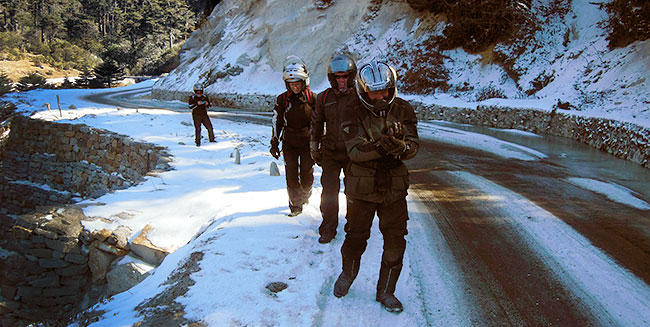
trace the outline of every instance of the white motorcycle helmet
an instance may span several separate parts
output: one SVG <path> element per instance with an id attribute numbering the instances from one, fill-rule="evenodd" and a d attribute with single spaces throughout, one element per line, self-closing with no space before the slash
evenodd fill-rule
<path id="1" fill-rule="evenodd" d="M 355 85 L 359 99 L 365 108 L 375 113 L 381 111 L 389 109 L 397 96 L 396 79 L 397 77 L 394 68 L 382 61 L 377 60 L 373 60 L 369 63 L 364 65 L 358 70 L 357 77 L 355 81 Z M 388 96 L 387 100 L 377 103 L 368 97 L 368 91 L 379 91 L 381 90 L 388 90 Z"/>
<path id="2" fill-rule="evenodd" d="M 309 72 L 304 62 L 299 57 L 294 55 L 291 55 L 286 58 L 284 67 L 282 77 L 285 83 L 287 90 L 290 90 L 289 86 L 289 82 L 295 82 L 304 81 L 304 89 L 310 86 Z"/>

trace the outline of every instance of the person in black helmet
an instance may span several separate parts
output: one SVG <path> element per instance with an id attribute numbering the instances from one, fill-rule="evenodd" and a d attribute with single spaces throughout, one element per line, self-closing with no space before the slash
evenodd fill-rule
<path id="1" fill-rule="evenodd" d="M 402 161 L 414 158 L 418 150 L 417 118 L 411 105 L 397 96 L 395 70 L 385 62 L 374 60 L 359 69 L 355 83 L 358 101 L 350 105 L 344 112 L 342 127 L 345 137 L 345 143 L 350 160 L 345 177 L 345 192 L 347 199 L 347 209 L 345 230 L 346 236 L 341 249 L 342 257 L 342 271 L 334 285 L 334 296 L 341 297 L 346 295 L 359 270 L 361 257 L 366 247 L 375 213 L 379 219 L 379 226 L 384 242 L 381 264 L 377 286 L 376 298 L 389 312 L 401 312 L 404 306 L 394 295 L 396 284 L 401 272 L 406 243 L 408 213 L 406 199 L 409 182 L 409 173 Z"/>
<path id="2" fill-rule="evenodd" d="M 282 152 L 284 156 L 286 175 L 287 188 L 289 199 L 290 217 L 296 216 L 301 213 L 304 205 L 308 202 L 312 192 L 313 176 L 313 167 L 314 163 L 310 155 L 310 150 L 309 146 L 312 111 L 314 107 L 315 97 L 309 86 L 309 73 L 306 66 L 302 60 L 296 56 L 289 56 L 283 69 L 283 77 L 287 90 L 277 97 L 273 113 L 272 126 L 272 134 L 270 153 L 277 160 L 280 156 L 279 144 L 282 140 Z"/>
<path id="3" fill-rule="evenodd" d="M 210 100 L 203 92 L 203 87 L 201 83 L 196 83 L 193 88 L 194 94 L 189 97 L 189 107 L 192 113 L 194 128 L 195 126 L 195 143 L 197 147 L 201 145 L 201 124 L 203 124 L 207 130 L 210 142 L 215 142 L 215 139 L 212 125 L 209 117 L 207 113 L 207 108 L 211 106 Z"/>
<path id="4" fill-rule="evenodd" d="M 317 95 L 316 108 L 313 112 L 310 148 L 312 158 L 322 169 L 321 183 L 323 188 L 321 196 L 320 208 L 323 220 L 319 228 L 320 237 L 318 241 L 323 244 L 328 243 L 336 236 L 338 223 L 340 180 L 340 174 L 345 168 L 349 160 L 346 149 L 341 124 L 343 116 L 343 112 L 350 102 L 356 99 L 356 93 L 354 89 L 354 81 L 357 70 L 354 60 L 346 54 L 335 54 L 330 61 L 327 74 L 331 87 Z"/>

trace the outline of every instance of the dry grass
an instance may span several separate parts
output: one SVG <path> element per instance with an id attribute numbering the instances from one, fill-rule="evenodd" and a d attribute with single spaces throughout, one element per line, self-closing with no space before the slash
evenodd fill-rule
<path id="1" fill-rule="evenodd" d="M 59 70 L 50 66 L 47 64 L 43 64 L 39 66 L 35 66 L 32 62 L 27 59 L 16 61 L 0 60 L 0 71 L 6 73 L 13 82 L 17 82 L 22 77 L 27 75 L 32 72 L 36 72 L 47 78 L 62 78 L 67 76 L 71 77 L 81 75 L 77 70 Z"/>

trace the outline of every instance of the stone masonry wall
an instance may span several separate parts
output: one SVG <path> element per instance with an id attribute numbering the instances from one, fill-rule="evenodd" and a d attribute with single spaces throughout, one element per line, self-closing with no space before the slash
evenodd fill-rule
<path id="1" fill-rule="evenodd" d="M 273 110 L 277 96 L 278 95 L 250 94 L 224 93 L 212 94 L 214 93 L 206 93 L 210 100 L 213 106 L 218 107 L 239 109 L 249 111 L 267 112 Z M 191 92 L 175 91 L 172 92 L 155 88 L 152 91 L 152 98 L 164 100 L 178 100 L 187 102 L 192 93 Z"/>
<path id="2" fill-rule="evenodd" d="M 105 290 L 106 276 L 114 259 L 128 253 L 127 234 L 105 231 L 96 235 L 82 229 L 81 221 L 86 218 L 79 207 L 69 204 L 79 198 L 98 197 L 112 190 L 128 187 L 143 180 L 143 175 L 155 170 L 168 170 L 171 157 L 163 148 L 152 144 L 136 142 L 129 137 L 81 125 L 47 122 L 18 115 L 14 115 L 2 124 L 0 142 L 0 326 L 26 326 L 32 323 L 66 318 L 96 302 Z"/>
<path id="3" fill-rule="evenodd" d="M 8 239 L 3 245 L 10 253 L 3 262 L 0 300 L 0 313 L 2 313 L 2 325 L 19 325 L 23 322 L 59 318 L 76 310 L 90 284 L 90 277 L 88 265 L 88 251 L 83 248 L 79 238 L 82 227 L 80 221 L 83 216 L 80 208 L 68 209 L 60 208 L 46 215 L 27 215 L 19 217 L 14 225 L 5 234 Z M 61 215 L 65 215 L 65 219 L 58 219 Z"/>
<path id="4" fill-rule="evenodd" d="M 632 161 L 650 169 L 650 130 L 635 124 L 600 118 L 581 117 L 557 111 L 545 111 L 534 109 L 525 109 L 490 106 L 480 106 L 476 109 L 452 107 L 445 107 L 434 105 L 424 105 L 420 103 L 413 103 L 418 113 L 419 119 L 428 120 L 442 120 L 459 123 L 477 125 L 506 129 L 515 129 L 532 132 L 538 134 L 548 134 L 565 137 L 579 141 L 623 159 Z"/>
<path id="5" fill-rule="evenodd" d="M 3 205 L 0 212 L 24 213 L 34 209 L 38 205 L 49 205 L 57 203 L 69 203 L 73 197 L 96 198 L 112 190 L 128 187 L 140 181 L 148 171 L 156 169 L 167 169 L 170 158 L 162 148 L 148 143 L 136 142 L 128 137 L 82 125 L 47 122 L 18 115 L 11 118 L 9 125 L 9 132 L 4 141 L 4 148 L 0 155 L 0 201 Z"/>

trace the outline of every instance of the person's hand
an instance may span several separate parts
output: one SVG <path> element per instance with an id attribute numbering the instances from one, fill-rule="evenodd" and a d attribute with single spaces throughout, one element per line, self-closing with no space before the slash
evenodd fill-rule
<path id="1" fill-rule="evenodd" d="M 322 164 L 322 155 L 320 151 L 321 150 L 313 150 L 313 148 L 310 152 L 311 157 L 314 162 L 319 166 L 323 165 Z"/>
<path id="2" fill-rule="evenodd" d="M 407 147 L 405 141 L 397 138 L 393 136 L 389 136 L 384 134 L 377 141 L 383 150 L 392 155 L 398 156 L 405 152 Z"/>
<path id="3" fill-rule="evenodd" d="M 270 151 L 271 154 L 276 160 L 279 159 L 280 155 L 280 151 L 278 147 L 276 146 L 271 146 Z"/>
<path id="4" fill-rule="evenodd" d="M 387 134 L 385 135 L 390 136 L 403 140 L 404 138 L 404 130 L 403 126 L 401 122 L 392 122 L 394 123 L 390 124 L 384 129 L 383 134 Z"/>
<path id="5" fill-rule="evenodd" d="M 310 144 L 310 155 L 313 161 L 319 166 L 321 166 L 322 160 L 322 154 L 319 148 L 319 143 L 315 141 L 311 141 Z"/>
<path id="6" fill-rule="evenodd" d="M 279 142 L 277 139 L 278 138 L 272 138 L 271 143 L 270 153 L 276 160 L 279 159 L 280 155 Z"/>

